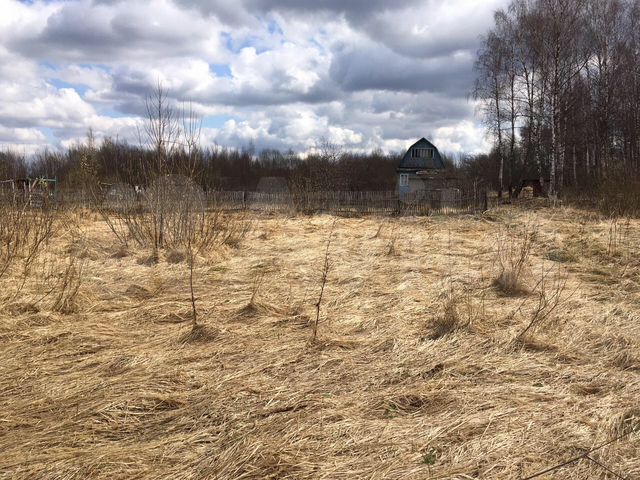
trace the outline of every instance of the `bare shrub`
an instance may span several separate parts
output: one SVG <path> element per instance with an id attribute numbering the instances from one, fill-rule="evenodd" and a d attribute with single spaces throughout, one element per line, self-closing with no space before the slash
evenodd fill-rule
<path id="1" fill-rule="evenodd" d="M 124 183 L 116 183 L 109 188 L 106 192 L 102 193 L 100 200 L 100 205 L 104 208 L 114 212 L 125 211 L 133 205 L 136 205 L 138 195 L 134 187 Z"/>
<path id="2" fill-rule="evenodd" d="M 528 271 L 528 264 L 532 246 L 538 234 L 538 227 L 528 223 L 521 229 L 508 225 L 498 237 L 496 261 L 499 271 L 497 276 L 494 281 L 494 285 L 504 293 L 509 295 L 522 293 L 527 291 L 527 286 L 525 282 L 525 276 Z"/>
<path id="3" fill-rule="evenodd" d="M 624 219 L 616 216 L 609 219 L 607 254 L 608 256 L 613 257 L 621 256 L 624 251 L 628 252 L 630 229 L 630 219 L 628 218 Z"/>
<path id="4" fill-rule="evenodd" d="M 568 299 L 569 295 L 564 295 L 566 288 L 567 280 L 567 276 L 558 270 L 552 272 L 546 271 L 543 268 L 539 282 L 535 286 L 534 291 L 536 295 L 536 302 L 530 312 L 528 322 L 526 326 L 516 337 L 514 341 L 517 344 L 521 344 L 526 340 L 526 336 L 550 322 L 552 314 Z"/>
<path id="5" fill-rule="evenodd" d="M 35 291 L 39 292 L 39 297 L 34 299 L 33 305 L 42 305 L 42 308 L 65 314 L 77 312 L 77 299 L 82 285 L 86 260 L 71 256 L 67 259 L 54 255 L 46 255 L 34 262 L 33 286 Z"/>
<path id="6" fill-rule="evenodd" d="M 144 233 L 152 239 L 155 248 L 175 247 L 183 243 L 186 238 L 200 230 L 204 223 L 205 209 L 204 195 L 201 188 L 189 178 L 181 175 L 168 175 L 155 179 L 144 193 L 145 210 L 149 213 L 144 218 L 148 221 L 143 225 L 147 228 Z"/>
<path id="7" fill-rule="evenodd" d="M 72 256 L 59 278 L 57 284 L 57 291 L 52 307 L 53 310 L 66 314 L 75 312 L 77 307 L 76 300 L 82 283 L 84 262 L 77 262 Z"/>
<path id="8" fill-rule="evenodd" d="M 330 259 L 330 248 L 332 241 L 336 222 L 334 221 L 331 228 L 327 241 L 322 264 L 320 284 L 320 290 L 318 299 L 315 305 L 316 311 L 316 316 L 313 325 L 313 331 L 311 341 L 316 342 L 320 319 L 321 307 L 325 289 L 328 279 L 329 273 L 332 267 L 332 263 Z"/>
<path id="9" fill-rule="evenodd" d="M 634 171 L 621 171 L 609 176 L 596 187 L 594 192 L 589 192 L 591 198 L 597 198 L 597 208 L 606 215 L 613 216 L 636 216 L 640 215 L 640 175 Z"/>
<path id="10" fill-rule="evenodd" d="M 219 234 L 216 235 L 215 239 L 219 241 L 220 244 L 233 248 L 238 248 L 247 235 L 251 230 L 253 226 L 253 223 L 244 211 L 239 217 L 232 214 L 225 214 L 219 212 L 213 215 L 213 218 L 219 220 Z"/>
<path id="11" fill-rule="evenodd" d="M 27 204 L 20 206 L 9 203 L 0 203 L 0 279 L 14 266 L 19 265 L 22 271 L 23 279 L 26 279 L 37 256 L 53 235 L 55 228 L 56 211 L 44 205 L 40 208 L 29 208 Z"/>
<path id="12" fill-rule="evenodd" d="M 178 263 L 186 259 L 188 263 L 189 271 L 188 277 L 193 328 L 197 327 L 197 318 L 196 297 L 194 287 L 195 264 L 199 255 L 217 246 L 238 247 L 251 228 L 251 223 L 246 216 L 228 215 L 219 210 L 207 211 L 203 191 L 190 178 L 172 175 L 156 179 L 144 194 L 141 200 L 131 203 L 125 203 L 117 210 L 100 209 L 103 217 L 118 240 L 126 247 L 130 241 L 134 241 L 138 246 L 152 248 L 154 253 L 144 262 L 157 263 L 159 256 L 159 249 L 170 249 L 166 258 L 169 263 Z"/>

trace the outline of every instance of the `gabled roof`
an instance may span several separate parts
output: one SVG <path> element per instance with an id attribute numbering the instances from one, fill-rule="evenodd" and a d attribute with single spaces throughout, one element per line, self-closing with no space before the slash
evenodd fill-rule
<path id="1" fill-rule="evenodd" d="M 424 138 L 421 138 L 408 149 L 398 167 L 398 170 L 408 170 L 412 171 L 417 170 L 444 169 L 445 167 L 441 156 L 437 148 L 431 142 Z M 412 158 L 411 151 L 415 148 L 432 148 L 434 152 L 433 158 L 429 159 L 425 158 Z"/>

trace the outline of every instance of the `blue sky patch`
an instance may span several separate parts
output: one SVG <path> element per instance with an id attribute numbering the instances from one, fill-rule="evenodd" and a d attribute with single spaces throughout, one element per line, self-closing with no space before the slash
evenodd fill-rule
<path id="1" fill-rule="evenodd" d="M 210 64 L 210 71 L 212 71 L 218 77 L 223 77 L 230 78 L 232 77 L 232 73 L 229 65 L 223 64 Z"/>
<path id="2" fill-rule="evenodd" d="M 80 84 L 73 84 L 54 78 L 48 78 L 47 81 L 53 86 L 58 89 L 67 88 L 71 88 L 75 90 L 80 96 L 84 96 L 84 95 L 89 88 L 85 86 Z"/>
<path id="3" fill-rule="evenodd" d="M 234 117 L 227 115 L 217 115 L 213 116 L 208 116 L 204 118 L 202 124 L 203 128 L 218 128 L 216 129 L 222 128 L 227 121 L 232 119 Z"/>

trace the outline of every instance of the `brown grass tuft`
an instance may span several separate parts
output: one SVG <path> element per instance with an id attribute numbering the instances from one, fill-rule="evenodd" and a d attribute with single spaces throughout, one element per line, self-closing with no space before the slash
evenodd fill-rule
<path id="1" fill-rule="evenodd" d="M 529 290 L 526 281 L 526 277 L 529 272 L 529 258 L 533 244 L 538 234 L 538 227 L 527 222 L 522 228 L 517 228 L 513 226 L 509 225 L 503 229 L 502 233 L 498 236 L 496 261 L 499 271 L 497 276 L 494 281 L 494 285 L 503 293 L 507 295 L 516 295 L 525 293 Z"/>
<path id="2" fill-rule="evenodd" d="M 427 333 L 426 337 L 431 340 L 436 340 L 452 333 L 462 328 L 468 327 L 469 323 L 464 321 L 459 314 L 460 303 L 460 299 L 457 295 L 449 294 L 441 308 L 440 314 L 431 319 L 427 326 Z"/>
<path id="3" fill-rule="evenodd" d="M 614 437 L 617 437 L 634 433 L 640 433 L 640 407 L 635 407 L 627 410 L 620 415 L 616 416 L 612 421 L 611 432 Z"/>
<path id="4" fill-rule="evenodd" d="M 187 344 L 193 344 L 204 343 L 209 342 L 215 340 L 219 333 L 218 331 L 212 328 L 202 324 L 198 324 L 189 329 L 189 331 L 181 335 L 180 339 L 180 343 Z"/>
<path id="5" fill-rule="evenodd" d="M 149 289 L 145 287 L 140 285 L 133 284 L 128 286 L 124 293 L 128 297 L 135 300 L 147 300 L 153 297 L 153 293 Z"/>
<path id="6" fill-rule="evenodd" d="M 184 262 L 186 260 L 187 256 L 185 252 L 181 250 L 177 249 L 171 249 L 166 253 L 165 258 L 168 263 L 172 264 L 176 264 Z"/>

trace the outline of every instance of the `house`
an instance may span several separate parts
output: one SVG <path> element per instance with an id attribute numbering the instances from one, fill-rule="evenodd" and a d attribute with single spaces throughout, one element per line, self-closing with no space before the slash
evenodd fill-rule
<path id="1" fill-rule="evenodd" d="M 429 141 L 423 137 L 408 149 L 397 168 L 397 190 L 401 200 L 418 196 L 426 192 L 440 190 L 448 187 L 448 181 L 444 163 L 440 153 L 436 147 Z"/>

